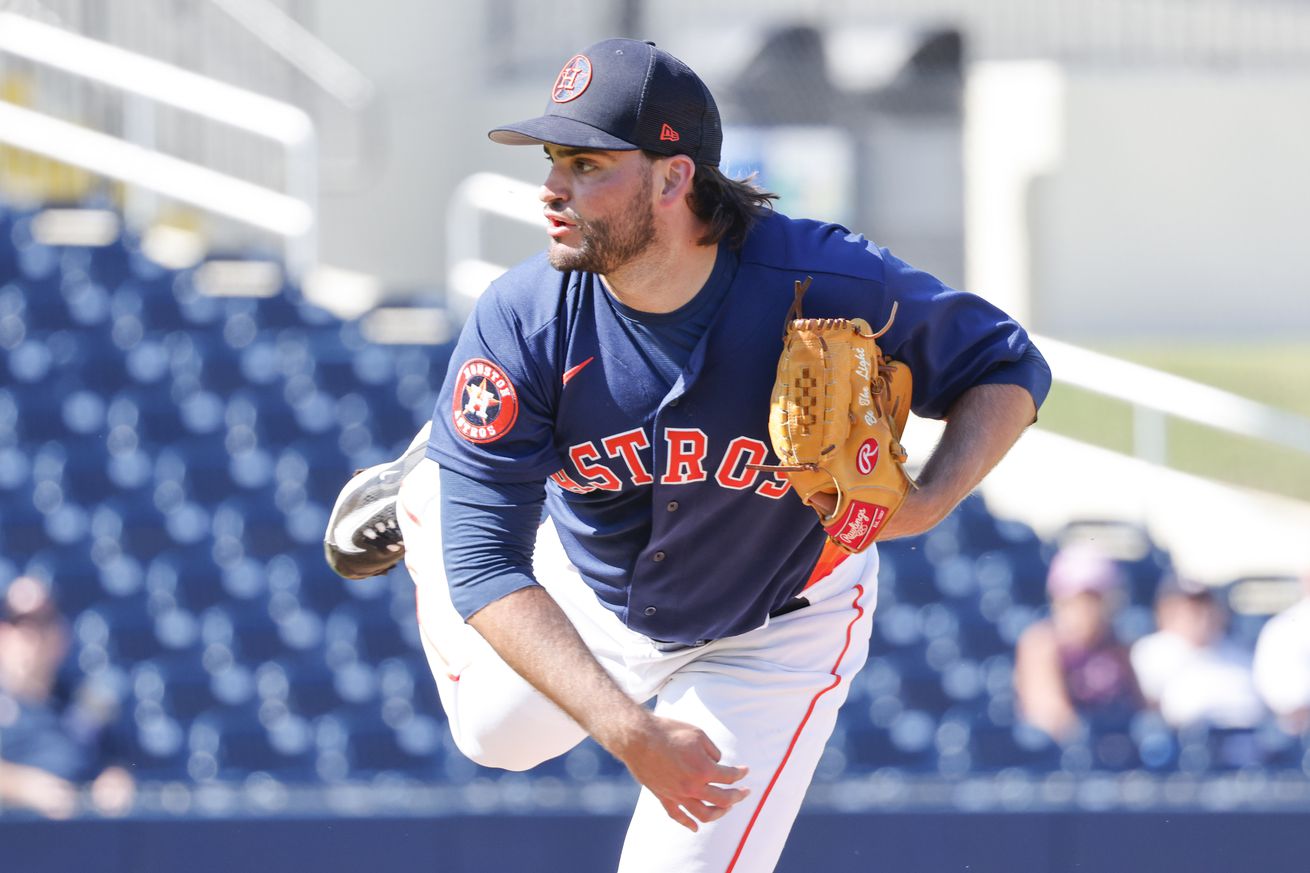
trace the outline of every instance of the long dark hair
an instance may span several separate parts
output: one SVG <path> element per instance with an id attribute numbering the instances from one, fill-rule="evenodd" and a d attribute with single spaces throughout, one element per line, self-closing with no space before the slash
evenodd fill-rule
<path id="1" fill-rule="evenodd" d="M 755 173 L 743 179 L 730 179 L 716 167 L 697 163 L 692 188 L 686 198 L 693 213 L 707 225 L 707 231 L 698 241 L 702 245 L 712 245 L 725 241 L 731 249 L 739 249 L 757 220 L 772 209 L 772 202 L 780 196 L 755 185 Z M 653 160 L 668 156 L 646 151 L 646 156 Z"/>
<path id="2" fill-rule="evenodd" d="M 688 203 L 693 213 L 707 224 L 707 231 L 699 241 L 703 246 L 725 241 L 732 250 L 741 248 L 754 223 L 772 208 L 772 201 L 778 199 L 778 195 L 755 184 L 755 173 L 743 179 L 730 179 L 716 167 L 697 164 L 692 189 L 688 196 Z"/>

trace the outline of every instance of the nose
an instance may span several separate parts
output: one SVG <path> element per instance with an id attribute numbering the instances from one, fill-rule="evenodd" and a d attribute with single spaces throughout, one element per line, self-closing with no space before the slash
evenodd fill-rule
<path id="1" fill-rule="evenodd" d="M 568 199 L 567 186 L 560 168 L 553 164 L 539 190 L 539 199 L 548 205 L 561 204 Z"/>

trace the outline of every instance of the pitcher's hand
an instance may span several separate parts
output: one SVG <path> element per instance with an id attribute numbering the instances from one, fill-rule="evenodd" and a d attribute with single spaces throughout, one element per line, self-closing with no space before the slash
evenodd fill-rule
<path id="1" fill-rule="evenodd" d="M 698 830 L 698 822 L 711 822 L 720 818 L 749 794 L 749 789 L 727 787 L 747 776 L 747 768 L 722 764 L 720 751 L 704 732 L 690 724 L 653 715 L 641 736 L 636 737 L 617 753 L 638 781 L 658 798 L 670 818 L 694 832 Z"/>

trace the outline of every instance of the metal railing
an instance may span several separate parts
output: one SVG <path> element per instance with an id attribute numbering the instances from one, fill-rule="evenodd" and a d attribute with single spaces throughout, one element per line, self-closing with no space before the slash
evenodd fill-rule
<path id="1" fill-rule="evenodd" d="M 300 277 L 317 262 L 317 138 L 312 120 L 300 109 L 149 58 L 10 13 L 0 13 L 0 58 L 18 58 L 125 94 L 123 138 L 92 130 L 35 109 L 0 101 L 0 141 L 204 209 L 282 238 L 289 274 Z M 276 144 L 283 153 L 282 191 L 158 151 L 154 141 L 155 117 L 159 107 L 168 107 Z M 129 199 L 129 218 L 134 211 Z"/>
<path id="2" fill-rule="evenodd" d="M 300 0 L 0 0 L 0 7 L 65 29 L 301 108 L 312 118 L 319 133 L 319 180 L 324 191 L 352 191 L 366 184 L 382 164 L 385 135 L 385 105 L 371 79 L 310 30 L 317 8 Z M 243 143 L 215 135 L 212 130 L 199 130 L 186 118 L 160 117 L 154 130 L 160 144 L 177 156 L 198 160 L 245 178 L 265 181 L 265 155 Z M 103 126 L 102 121 L 114 122 L 117 110 L 113 97 L 91 88 L 67 89 L 62 95 L 70 116 Z"/>
<path id="3" fill-rule="evenodd" d="M 1131 406 L 1134 455 L 1161 466 L 1167 466 L 1167 419 L 1171 416 L 1205 425 L 1235 435 L 1259 439 L 1310 455 L 1310 419 L 1210 386 L 1043 336 L 1034 335 L 1033 339 L 1051 366 L 1056 381 L 1127 403 Z"/>

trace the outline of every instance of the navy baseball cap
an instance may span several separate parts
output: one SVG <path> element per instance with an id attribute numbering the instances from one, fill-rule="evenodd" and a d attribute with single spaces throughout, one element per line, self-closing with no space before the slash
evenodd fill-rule
<path id="1" fill-rule="evenodd" d="M 511 145 L 552 144 L 570 147 L 616 150 L 642 149 L 663 155 L 686 154 L 699 164 L 719 165 L 722 135 L 719 113 L 710 91 L 687 65 L 649 42 L 614 38 L 596 44 L 569 59 L 556 77 L 544 115 L 493 129 L 488 135 L 494 142 Z"/>

